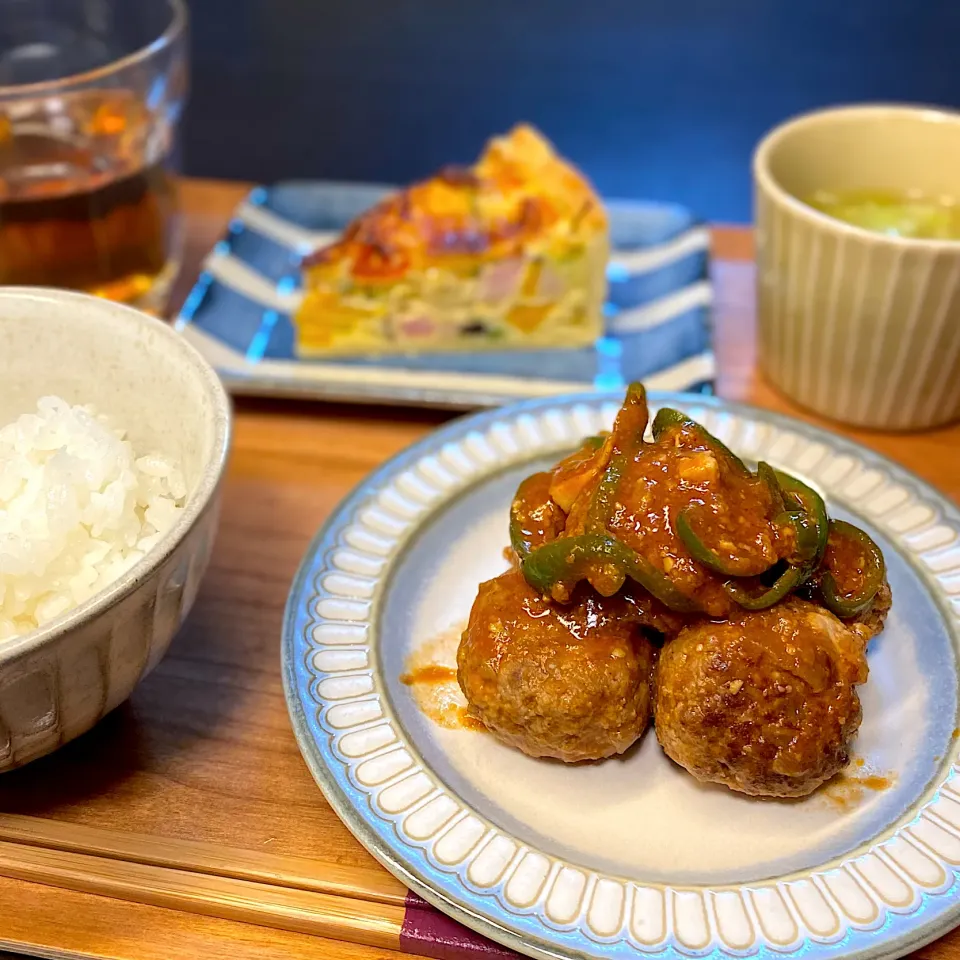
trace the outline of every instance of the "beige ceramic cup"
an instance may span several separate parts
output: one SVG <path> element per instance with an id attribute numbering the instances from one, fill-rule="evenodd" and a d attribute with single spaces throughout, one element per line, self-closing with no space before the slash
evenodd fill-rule
<path id="1" fill-rule="evenodd" d="M 776 128 L 759 143 L 753 162 L 757 240 L 760 366 L 770 381 L 795 401 L 827 417 L 855 425 L 889 429 L 928 428 L 960 417 L 960 241 L 906 239 L 865 231 L 823 214 L 799 200 L 821 189 L 840 191 L 863 189 L 918 189 L 927 194 L 960 197 L 960 114 L 920 107 L 875 105 L 839 108 L 803 115 Z"/>

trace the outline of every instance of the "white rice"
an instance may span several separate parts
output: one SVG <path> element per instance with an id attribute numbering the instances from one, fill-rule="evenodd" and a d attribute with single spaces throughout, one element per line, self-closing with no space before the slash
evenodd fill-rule
<path id="1" fill-rule="evenodd" d="M 175 523 L 185 504 L 186 488 L 180 468 L 170 460 L 153 452 L 138 458 L 129 440 L 91 407 L 72 406 L 58 397 L 45 397 L 37 402 L 37 414 L 26 414 L 0 430 L 0 641 L 24 634 L 81 603 L 114 581 L 147 553 Z"/>

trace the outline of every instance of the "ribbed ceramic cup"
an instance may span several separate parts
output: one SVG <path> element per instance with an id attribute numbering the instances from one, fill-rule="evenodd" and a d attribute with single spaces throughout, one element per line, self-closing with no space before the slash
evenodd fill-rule
<path id="1" fill-rule="evenodd" d="M 795 401 L 823 415 L 854 425 L 892 429 L 925 428 L 960 418 L 960 241 L 907 239 L 870 232 L 824 215 L 798 199 L 819 190 L 842 191 L 862 189 L 918 189 L 927 194 L 960 196 L 960 114 L 920 107 L 875 105 L 838 108 L 804 115 L 777 127 L 760 142 L 753 159 L 757 240 L 760 366 L 770 381 Z"/>

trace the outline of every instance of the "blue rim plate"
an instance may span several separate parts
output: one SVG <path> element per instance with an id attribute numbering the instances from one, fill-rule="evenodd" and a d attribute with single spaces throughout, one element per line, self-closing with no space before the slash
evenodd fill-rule
<path id="1" fill-rule="evenodd" d="M 590 348 L 341 358 L 309 361 L 296 358 L 291 315 L 300 299 L 300 259 L 305 252 L 333 239 L 352 218 L 384 196 L 392 188 L 376 185 L 311 182 L 288 182 L 255 189 L 237 208 L 228 231 L 207 256 L 200 277 L 176 321 L 177 328 L 206 356 L 232 392 L 461 408 L 495 406 L 511 400 L 587 389 L 614 390 L 639 377 L 661 389 L 709 390 L 715 372 L 708 322 L 712 294 L 708 269 L 709 232 L 687 210 L 674 204 L 613 201 L 608 203 L 614 252 L 608 271 L 607 333 Z"/>
<path id="2" fill-rule="evenodd" d="M 519 478 L 611 423 L 617 404 L 595 394 L 525 402 L 465 418 L 440 429 L 378 470 L 342 504 L 312 542 L 292 588 L 285 614 L 282 657 L 286 697 L 300 749 L 327 799 L 356 836 L 384 865 L 425 899 L 473 929 L 509 947 L 537 957 L 629 957 L 652 952 L 671 958 L 797 955 L 870 958 L 899 956 L 946 932 L 960 920 L 960 782 L 957 777 L 958 652 L 960 648 L 960 512 L 927 484 L 881 456 L 840 437 L 776 414 L 700 396 L 653 394 L 652 408 L 667 404 L 684 409 L 749 461 L 763 459 L 799 475 L 822 491 L 833 514 L 854 519 L 881 542 L 895 599 L 886 628 L 869 648 L 870 681 L 860 690 L 865 718 L 854 749 L 863 770 L 887 778 L 888 790 L 861 789 L 855 778 L 801 801 L 760 801 L 696 782 L 666 760 L 651 733 L 622 759 L 574 767 L 529 759 L 480 732 L 441 729 L 426 718 L 399 677 L 411 655 L 452 636 L 465 619 L 479 582 L 502 571 L 509 502 Z"/>

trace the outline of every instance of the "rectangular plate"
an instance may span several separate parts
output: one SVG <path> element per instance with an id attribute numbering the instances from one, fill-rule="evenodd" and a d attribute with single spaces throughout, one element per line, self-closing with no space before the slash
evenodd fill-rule
<path id="1" fill-rule="evenodd" d="M 279 395 L 373 403 L 389 402 L 461 409 L 499 405 L 516 399 L 586 390 L 617 390 L 630 380 L 643 379 L 650 389 L 709 391 L 714 371 L 709 328 L 708 230 L 685 209 L 672 204 L 608 201 L 613 252 L 608 271 L 607 333 L 589 348 L 441 353 L 302 360 L 295 356 L 292 317 L 300 297 L 300 259 L 304 253 L 334 239 L 350 220 L 395 188 L 379 185 L 292 181 L 254 189 L 236 210 L 227 233 L 206 258 L 201 275 L 177 319 L 176 326 L 208 359 L 234 394 Z"/>

